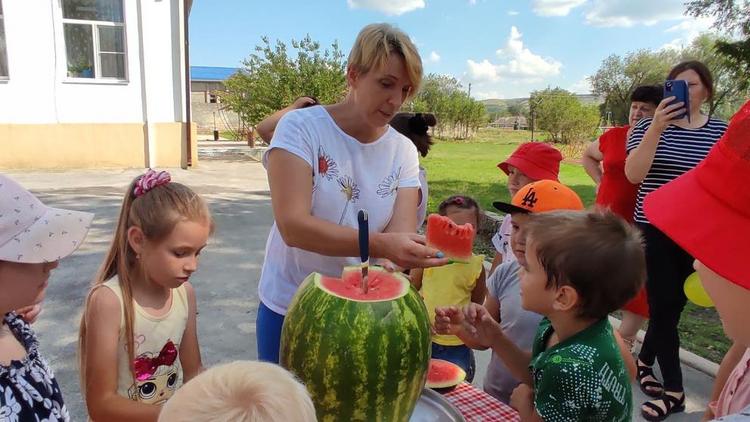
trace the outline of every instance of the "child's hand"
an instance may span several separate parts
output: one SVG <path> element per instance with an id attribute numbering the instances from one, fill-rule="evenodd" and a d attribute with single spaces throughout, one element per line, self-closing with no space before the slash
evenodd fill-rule
<path id="1" fill-rule="evenodd" d="M 517 387 L 515 388 L 510 397 L 510 406 L 517 410 L 521 416 L 522 420 L 530 415 L 534 413 L 534 404 L 533 400 L 534 392 L 532 388 L 526 384 L 522 383 Z"/>
<path id="2" fill-rule="evenodd" d="M 435 309 L 434 331 L 438 334 L 451 335 L 458 335 L 463 331 L 465 322 L 464 319 L 464 314 L 459 308 L 452 306 L 450 307 L 439 307 Z"/>
<path id="3" fill-rule="evenodd" d="M 470 303 L 464 307 L 463 311 L 468 333 L 480 344 L 485 347 L 490 347 L 498 334 L 502 334 L 502 329 L 497 321 L 492 317 L 484 306 L 476 303 Z"/>
<path id="4" fill-rule="evenodd" d="M 37 319 L 41 312 L 41 304 L 34 304 L 36 305 L 31 305 L 19 308 L 16 312 L 21 318 L 29 324 L 33 324 Z"/>

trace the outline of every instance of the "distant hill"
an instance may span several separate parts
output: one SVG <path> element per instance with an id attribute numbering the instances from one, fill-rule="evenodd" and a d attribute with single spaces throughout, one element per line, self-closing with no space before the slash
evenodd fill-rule
<path id="1" fill-rule="evenodd" d="M 501 99 L 490 99 L 480 100 L 484 105 L 487 113 L 490 114 L 506 111 L 510 106 L 519 105 L 524 108 L 528 108 L 529 97 L 525 98 Z M 578 99 L 585 104 L 600 104 L 604 102 L 604 98 L 593 94 L 577 94 Z"/>

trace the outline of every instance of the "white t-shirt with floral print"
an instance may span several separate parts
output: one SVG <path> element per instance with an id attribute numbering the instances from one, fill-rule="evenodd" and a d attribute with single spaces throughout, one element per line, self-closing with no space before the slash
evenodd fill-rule
<path id="1" fill-rule="evenodd" d="M 316 217 L 339 225 L 357 228 L 357 214 L 360 209 L 367 210 L 370 232 L 382 232 L 391 221 L 398 188 L 420 188 L 418 153 L 412 142 L 390 126 L 385 134 L 372 143 L 363 144 L 340 129 L 322 105 L 288 112 L 279 122 L 270 145 L 264 156 L 263 163 L 267 165 L 268 152 L 276 148 L 283 149 L 301 158 L 311 167 L 313 178 L 311 212 Z M 359 265 L 359 257 L 331 257 L 287 246 L 274 223 L 268 238 L 259 286 L 259 298 L 272 311 L 284 315 L 297 288 L 310 273 L 315 272 L 330 276 L 340 276 L 344 266 Z"/>

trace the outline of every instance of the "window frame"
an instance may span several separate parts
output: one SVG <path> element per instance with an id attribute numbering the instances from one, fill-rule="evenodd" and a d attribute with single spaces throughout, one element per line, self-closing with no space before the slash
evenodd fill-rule
<path id="1" fill-rule="evenodd" d="M 118 0 L 122 9 L 122 22 L 107 21 L 80 19 L 67 18 L 64 16 L 63 3 L 65 0 L 60 1 L 60 14 L 62 21 L 63 52 L 65 55 L 65 79 L 67 82 L 86 83 L 127 83 L 129 79 L 128 65 L 127 20 L 125 9 L 126 0 Z M 87 25 L 91 28 L 92 38 L 92 52 L 94 59 L 94 77 L 90 78 L 69 76 L 67 42 L 65 38 L 65 24 Z M 123 38 L 123 52 L 101 51 L 100 46 L 100 36 L 99 27 L 113 27 L 122 28 Z M 106 55 L 122 55 L 123 59 L 124 73 L 123 78 L 101 76 L 101 61 L 102 53 Z"/>
<path id="2" fill-rule="evenodd" d="M 5 18 L 3 4 L 3 0 L 0 0 L 0 26 L 2 29 L 4 36 L 3 40 L 5 44 L 4 49 L 5 57 L 4 57 L 7 70 L 7 75 L 0 75 L 0 82 L 7 82 L 10 78 L 10 66 L 8 54 L 7 37 L 7 33 L 5 30 Z"/>

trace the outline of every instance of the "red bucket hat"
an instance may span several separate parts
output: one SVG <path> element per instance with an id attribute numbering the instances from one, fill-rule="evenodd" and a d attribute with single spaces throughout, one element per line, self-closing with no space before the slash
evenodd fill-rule
<path id="1" fill-rule="evenodd" d="M 719 275 L 746 289 L 750 289 L 750 266 L 746 261 L 750 254 L 750 191 L 747 184 L 750 179 L 750 100 L 733 117 L 726 132 L 706 157 L 698 166 L 646 196 L 644 204 L 644 210 L 649 221 L 667 235 L 695 258 Z M 707 217 L 696 220 L 696 210 Z"/>
<path id="2" fill-rule="evenodd" d="M 555 148 L 543 142 L 528 142 L 522 144 L 504 161 L 497 165 L 506 175 L 510 174 L 508 166 L 512 166 L 517 168 L 525 175 L 534 180 L 551 180 L 558 181 L 560 163 L 563 157 L 561 153 Z"/>

